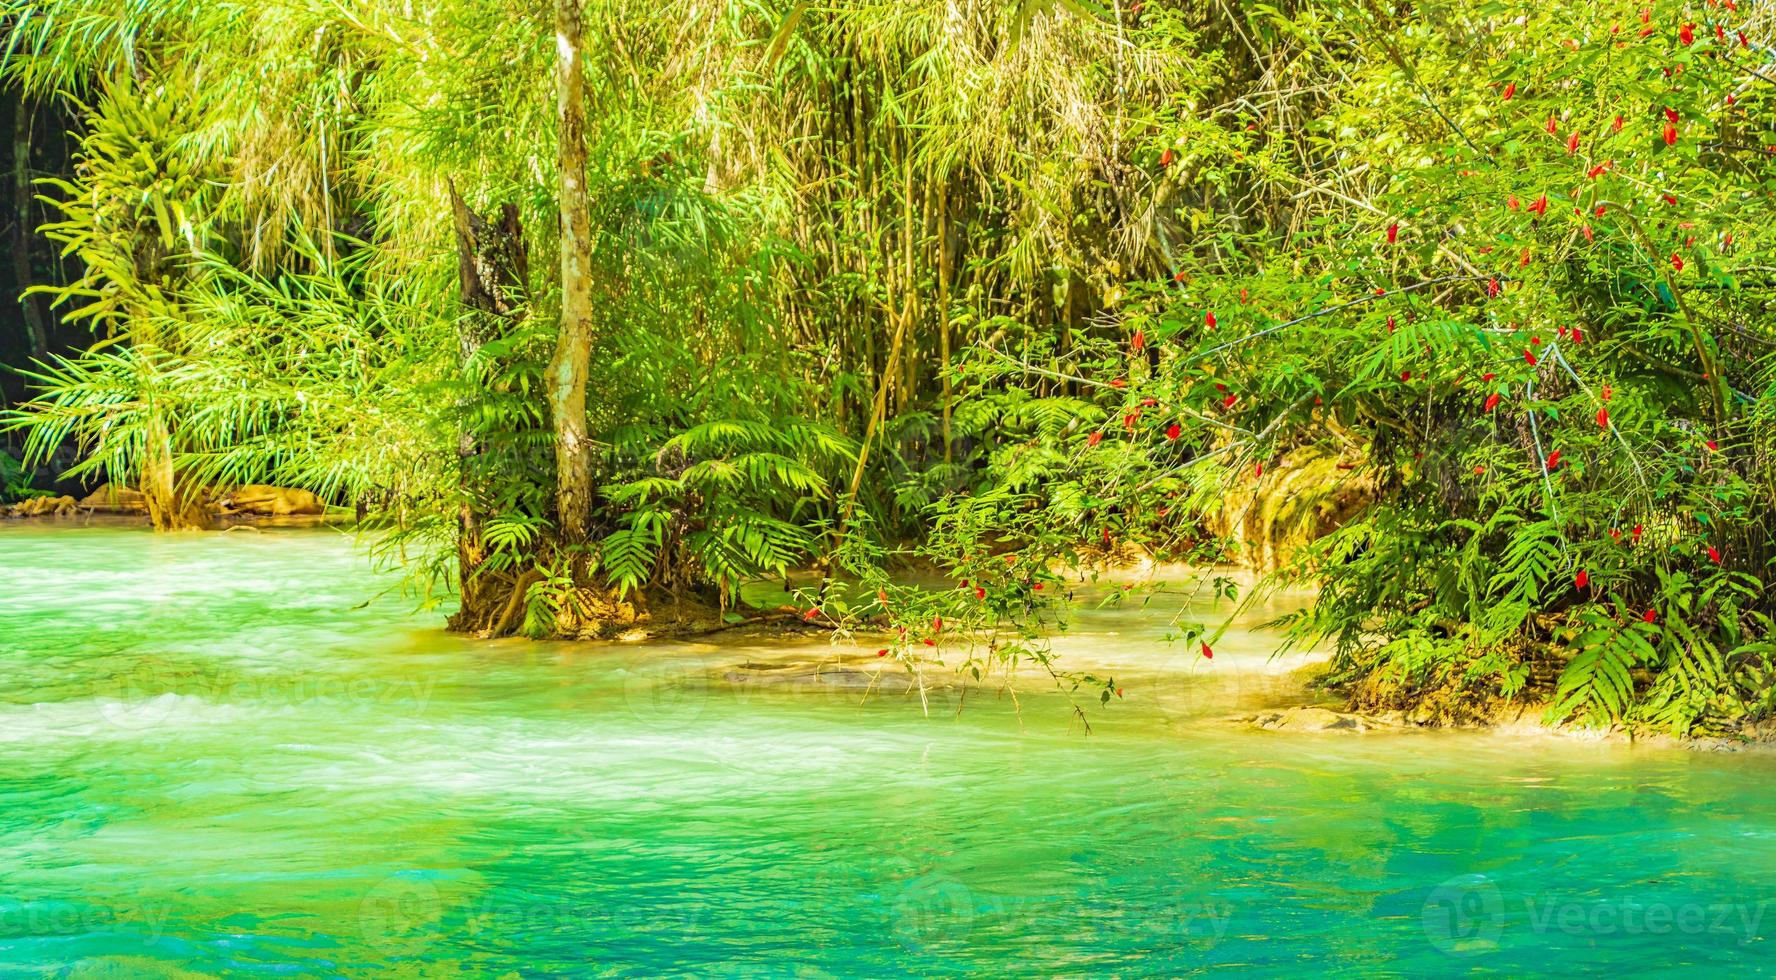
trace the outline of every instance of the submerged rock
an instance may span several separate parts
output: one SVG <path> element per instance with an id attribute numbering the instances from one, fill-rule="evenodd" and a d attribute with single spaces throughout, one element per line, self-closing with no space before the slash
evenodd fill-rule
<path id="1" fill-rule="evenodd" d="M 1292 732 L 1343 732 L 1362 733 L 1375 729 L 1395 727 L 1380 720 L 1352 713 L 1336 711 L 1321 707 L 1303 706 L 1259 713 L 1243 720 L 1262 730 Z"/>
<path id="2" fill-rule="evenodd" d="M 870 669 L 828 661 L 748 662 L 728 669 L 720 677 L 729 684 L 758 688 L 864 691 L 873 688 L 878 691 L 899 693 L 917 685 L 904 671 L 884 668 Z"/>

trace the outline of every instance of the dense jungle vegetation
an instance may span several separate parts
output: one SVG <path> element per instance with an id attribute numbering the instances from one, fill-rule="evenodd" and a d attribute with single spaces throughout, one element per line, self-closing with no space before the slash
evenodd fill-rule
<path id="1" fill-rule="evenodd" d="M 739 586 L 796 572 L 798 617 L 832 630 L 885 629 L 892 657 L 977 671 L 1048 657 L 1041 637 L 1065 615 L 1065 571 L 1131 561 L 1245 562 L 1322 591 L 1291 637 L 1337 644 L 1331 680 L 1357 704 L 1471 716 L 1504 698 L 1543 700 L 1558 718 L 1687 732 L 1737 730 L 1775 708 L 1776 444 L 1776 12 L 1762 0 L 1594 4 L 1023 0 L 531 0 L 4 0 L 6 85 L 68 131 L 67 166 L 34 185 L 60 273 L 22 271 L 38 312 L 13 340 L 28 391 L 6 418 L 27 466 L 77 446 L 75 472 L 140 488 L 160 529 L 197 525 L 208 488 L 254 482 L 308 488 L 393 530 L 381 546 L 462 598 L 456 629 L 541 636 L 604 632 L 677 595 L 750 616 Z M 1096 698 L 1113 699 L 1115 680 L 1061 675 Z M 1197 624 L 1180 638 L 1211 657 L 1214 624 Z M 939 588 L 905 585 L 908 562 L 944 577 Z M 56 354 L 49 331 L 85 337 Z"/>

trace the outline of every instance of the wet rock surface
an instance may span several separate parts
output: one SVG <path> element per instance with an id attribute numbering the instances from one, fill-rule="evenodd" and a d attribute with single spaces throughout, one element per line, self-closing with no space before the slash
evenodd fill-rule
<path id="1" fill-rule="evenodd" d="M 866 691 L 872 689 L 883 692 L 900 693 L 917 686 L 916 680 L 896 666 L 826 660 L 822 661 L 748 662 L 729 668 L 720 674 L 722 680 L 732 685 L 756 688 Z"/>
<path id="2" fill-rule="evenodd" d="M 1262 712 L 1241 719 L 1252 726 L 1263 730 L 1285 732 L 1334 732 L 1360 734 L 1375 730 L 1394 730 L 1399 726 L 1382 719 L 1315 706 L 1301 706 Z"/>

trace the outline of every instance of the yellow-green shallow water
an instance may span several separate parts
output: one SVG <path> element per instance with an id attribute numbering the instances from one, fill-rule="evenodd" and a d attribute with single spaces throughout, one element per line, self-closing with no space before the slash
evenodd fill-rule
<path id="1" fill-rule="evenodd" d="M 367 604 L 386 584 L 343 535 L 323 530 L 161 537 L 131 529 L 8 524 L 0 539 L 0 976 L 786 976 L 1189 974 L 1443 975 L 1456 972 L 1642 975 L 1770 974 L 1776 915 L 1776 760 L 1761 754 L 1722 755 L 1476 733 L 1340 736 L 1248 732 L 1220 720 L 1233 711 L 1292 698 L 1263 632 L 1235 631 L 1209 662 L 1163 641 L 1170 610 L 1088 612 L 1062 646 L 1069 664 L 1115 671 L 1129 695 L 1082 734 L 1062 696 L 1025 681 L 1019 712 L 997 691 L 935 692 L 929 718 L 909 698 L 833 690 L 739 691 L 719 678 L 734 663 L 820 655 L 823 641 L 770 649 L 757 641 L 621 646 L 478 642 L 448 635 L 397 594 Z"/>

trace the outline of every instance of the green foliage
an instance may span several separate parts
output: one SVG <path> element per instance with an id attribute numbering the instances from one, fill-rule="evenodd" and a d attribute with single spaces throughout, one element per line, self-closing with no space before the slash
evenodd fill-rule
<path id="1" fill-rule="evenodd" d="M 891 4 L 588 1 L 600 48 L 587 75 L 596 343 L 589 414 L 600 486 L 586 552 L 556 550 L 555 449 L 546 393 L 559 296 L 554 111 L 547 9 L 517 2 L 177 4 L 12 0 L 8 75 L 39 92 L 62 87 L 90 102 L 78 173 L 50 188 L 63 218 L 44 230 L 81 257 L 87 275 L 56 300 L 102 338 L 93 350 L 37 371 L 38 398 L 18 416 L 34 460 L 68 440 L 114 479 L 175 469 L 189 485 L 284 481 L 370 504 L 395 532 L 382 543 L 428 581 L 504 588 L 533 636 L 574 619 L 587 573 L 621 597 L 703 589 L 729 607 L 746 581 L 815 566 L 826 584 L 803 603 L 839 631 L 887 626 L 898 660 L 977 673 L 1030 662 L 1107 701 L 1114 679 L 1067 677 L 1044 642 L 1065 624 L 1062 574 L 1129 561 L 1283 560 L 1262 586 L 1316 585 L 1317 605 L 1288 622 L 1292 643 L 1332 645 L 1334 678 L 1359 702 L 1390 707 L 1545 700 L 1558 719 L 1691 731 L 1732 731 L 1772 710 L 1770 563 L 1776 559 L 1776 335 L 1771 332 L 1775 118 L 1767 17 L 1702 4 L 1641 19 L 1641 4 L 1383 6 L 1339 0 L 1282 6 L 920 0 Z M 453 191 L 478 215 L 514 206 L 525 246 L 499 310 L 465 306 Z M 943 588 L 898 585 L 887 566 L 909 559 L 944 576 Z M 1181 624 L 1184 642 L 1212 642 L 1209 624 Z"/>
<path id="2" fill-rule="evenodd" d="M 36 494 L 31 485 L 32 472 L 24 467 L 17 457 L 4 450 L 0 450 L 0 504 L 15 502 Z"/>

